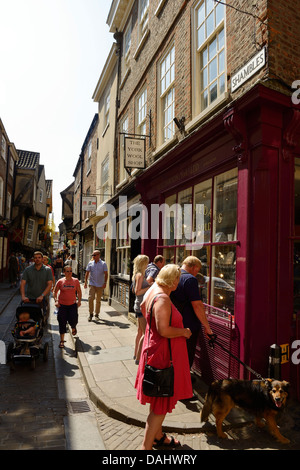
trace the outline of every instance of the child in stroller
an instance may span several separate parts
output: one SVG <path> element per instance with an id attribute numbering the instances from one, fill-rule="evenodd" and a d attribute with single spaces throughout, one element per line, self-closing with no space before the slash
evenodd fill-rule
<path id="1" fill-rule="evenodd" d="M 46 361 L 48 357 L 48 343 L 45 343 L 43 349 L 41 345 L 43 334 L 43 329 L 41 325 L 43 324 L 43 313 L 39 304 L 23 303 L 16 309 L 16 316 L 17 320 L 14 328 L 12 331 L 12 335 L 14 339 L 14 343 L 10 343 L 8 347 L 7 359 L 13 370 L 15 359 L 27 358 L 31 360 L 31 368 L 35 368 L 35 360 L 39 355 L 41 350 L 43 353 L 44 361 Z"/>

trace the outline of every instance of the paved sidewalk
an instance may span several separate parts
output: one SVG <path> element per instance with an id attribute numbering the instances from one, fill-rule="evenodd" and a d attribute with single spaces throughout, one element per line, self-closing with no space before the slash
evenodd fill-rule
<path id="1" fill-rule="evenodd" d="M 77 335 L 73 339 L 81 369 L 92 401 L 109 416 L 130 424 L 144 427 L 149 410 L 148 406 L 141 405 L 136 397 L 136 391 L 134 387 L 137 370 L 137 366 L 133 358 L 135 338 L 137 329 L 135 325 L 123 315 L 119 313 L 105 302 L 101 303 L 100 320 L 88 321 L 88 290 L 82 287 L 83 297 L 82 305 L 79 310 L 79 322 L 77 328 Z M 172 413 L 166 415 L 163 426 L 164 430 L 184 434 L 188 434 L 206 432 L 208 424 L 200 422 L 200 414 L 207 387 L 198 377 L 193 389 L 199 399 L 189 402 L 178 402 Z M 237 429 L 253 422 L 253 418 L 240 410 L 233 409 L 224 423 L 228 429 Z M 297 406 L 296 411 L 297 423 L 300 424 L 300 406 Z M 298 427 L 295 439 L 300 443 Z M 214 425 L 214 418 L 210 418 L 210 423 Z"/>

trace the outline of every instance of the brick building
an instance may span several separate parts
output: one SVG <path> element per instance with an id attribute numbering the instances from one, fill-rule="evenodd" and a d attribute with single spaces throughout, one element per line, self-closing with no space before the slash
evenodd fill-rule
<path id="1" fill-rule="evenodd" d="M 203 276 L 199 283 L 213 329 L 240 358 L 264 376 L 268 373 L 269 352 L 271 344 L 277 344 L 287 354 L 282 355 L 281 373 L 284 378 L 291 380 L 299 397 L 299 367 L 293 360 L 296 341 L 300 334 L 299 271 L 300 239 L 299 219 L 300 151 L 299 140 L 300 110 L 297 97 L 297 84 L 300 61 L 299 32 L 300 16 L 294 1 L 266 0 L 225 2 L 213 0 L 113 0 L 107 21 L 111 32 L 122 38 L 119 74 L 120 78 L 116 137 L 118 141 L 117 182 L 113 203 L 122 195 L 134 204 L 140 199 L 148 211 L 148 219 L 143 222 L 144 231 L 140 240 L 128 240 L 128 245 L 122 246 L 117 239 L 113 246 L 111 262 L 116 274 L 111 289 L 111 299 L 130 309 L 129 279 L 117 271 L 116 252 L 133 260 L 140 251 L 152 258 L 158 253 L 164 254 L 167 261 L 179 263 L 192 252 L 201 259 Z M 244 376 L 245 370 L 220 351 L 211 359 L 213 366 L 207 366 L 208 349 L 199 337 L 199 352 L 193 367 L 208 381 L 215 377 Z M 150 236 L 151 206 L 165 204 L 176 204 L 189 219 L 183 234 L 175 232 L 175 215 L 169 212 L 163 214 L 157 237 Z M 145 168 L 124 167 L 125 136 L 135 138 L 145 135 Z M 202 233 L 203 243 L 191 247 L 187 242 L 192 231 Z M 117 298 L 118 287 L 127 285 L 124 298 Z M 197 225 L 197 207 L 202 208 L 202 223 Z M 163 227 L 170 227 L 169 235 L 163 237 Z M 192 208 L 191 214 L 185 213 L 185 204 Z M 133 218 L 127 217 L 128 226 Z"/>

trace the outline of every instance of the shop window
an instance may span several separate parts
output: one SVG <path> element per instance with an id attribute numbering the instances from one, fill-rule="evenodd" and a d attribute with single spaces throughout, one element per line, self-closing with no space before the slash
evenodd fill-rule
<path id="1" fill-rule="evenodd" d="M 129 230 L 130 218 L 126 218 L 125 220 L 120 221 L 117 225 L 117 270 L 119 275 L 129 280 L 130 274 L 131 252 L 131 247 L 129 234 Z"/>
<path id="2" fill-rule="evenodd" d="M 295 169 L 294 192 L 294 216 L 295 228 L 294 232 L 295 236 L 294 249 L 294 310 L 294 315 L 296 320 L 296 316 L 300 314 L 300 159 L 295 159 Z"/>
<path id="3" fill-rule="evenodd" d="M 191 254 L 201 259 L 202 269 L 198 279 L 203 301 L 213 306 L 234 313 L 236 259 L 237 227 L 237 169 L 233 169 L 170 196 L 165 201 L 165 207 L 163 218 L 162 244 L 158 246 L 158 251 L 163 253 L 167 263 L 175 263 L 181 265 L 184 259 Z"/>

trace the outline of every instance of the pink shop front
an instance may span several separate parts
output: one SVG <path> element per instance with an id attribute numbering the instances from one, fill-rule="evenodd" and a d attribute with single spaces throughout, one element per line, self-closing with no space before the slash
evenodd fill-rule
<path id="1" fill-rule="evenodd" d="M 141 250 L 152 259 L 157 254 L 164 254 L 167 263 L 173 262 L 180 264 L 187 255 L 193 254 L 201 260 L 202 268 L 199 285 L 211 326 L 223 346 L 263 377 L 268 377 L 271 345 L 280 345 L 280 376 L 292 383 L 294 394 L 300 399 L 300 153 L 300 109 L 292 105 L 291 98 L 261 85 L 257 86 L 224 111 L 224 109 L 168 151 L 138 177 L 136 186 L 147 209 Z M 223 377 L 254 378 L 244 367 L 221 348 L 210 349 L 200 333 L 193 369 L 207 382 Z M 165 206 L 181 211 L 181 230 L 176 229 L 174 211 L 166 210 L 160 220 L 157 237 L 151 234 L 151 208 Z M 187 244 L 189 231 L 202 233 L 201 243 L 192 247 Z M 197 219 L 197 212 L 202 211 L 202 218 Z"/>

